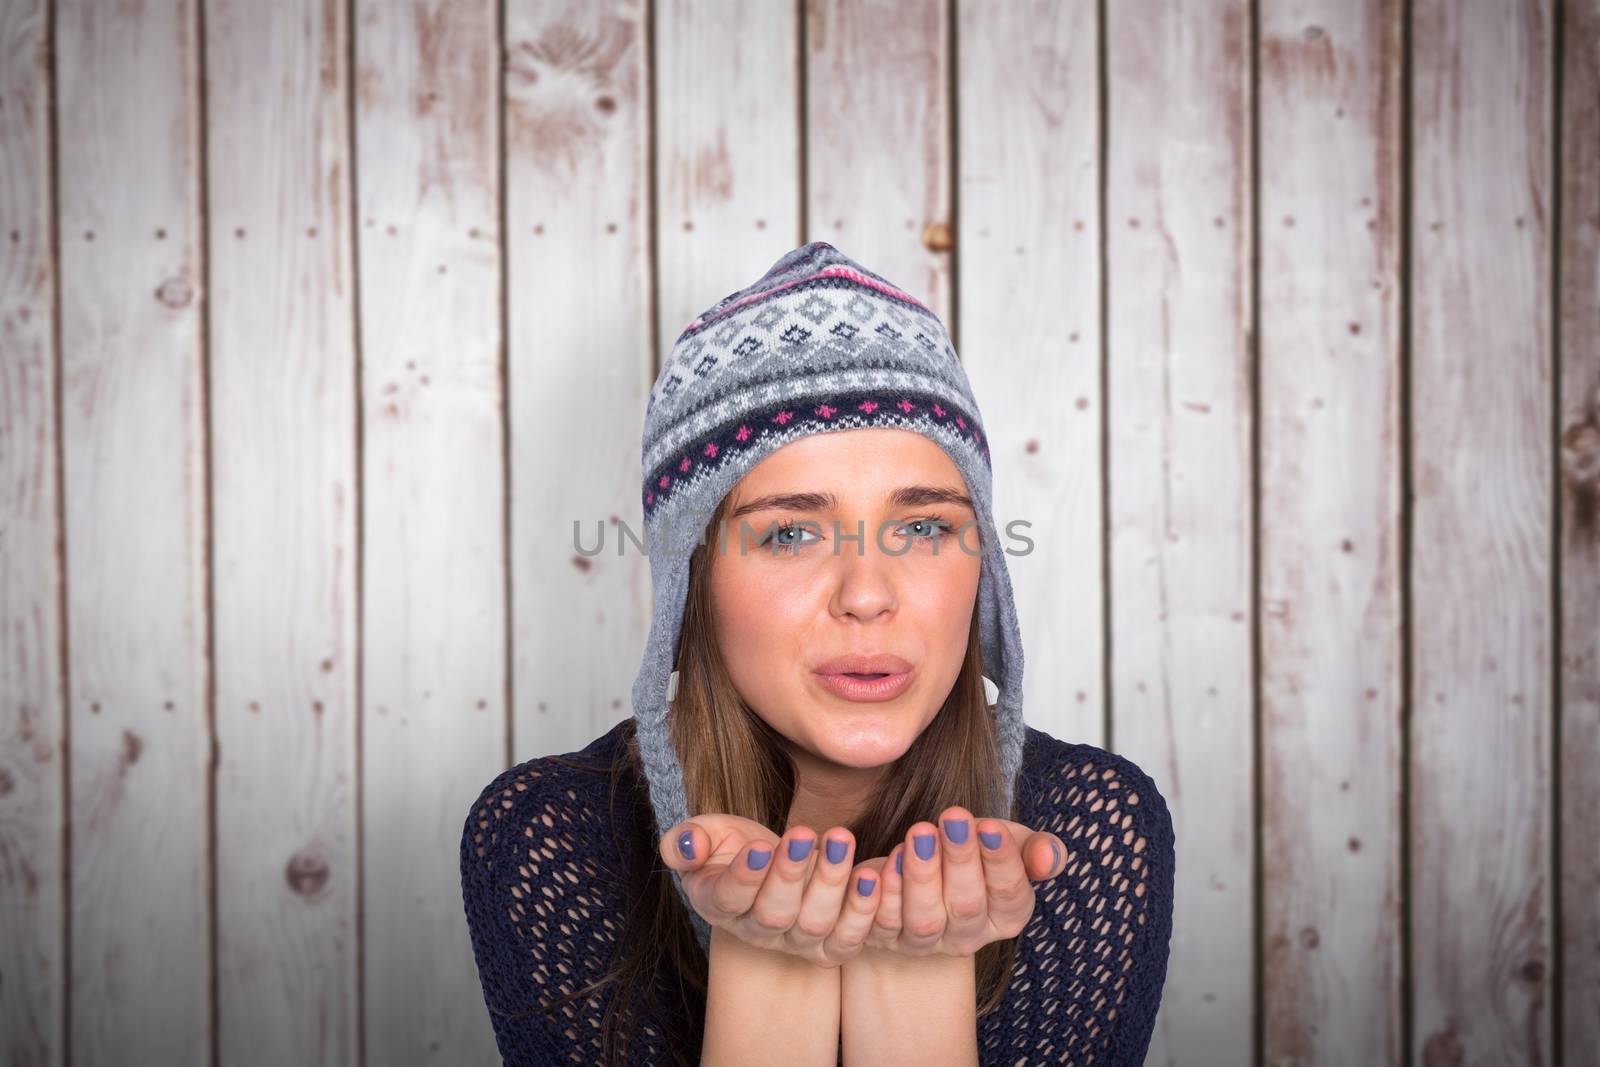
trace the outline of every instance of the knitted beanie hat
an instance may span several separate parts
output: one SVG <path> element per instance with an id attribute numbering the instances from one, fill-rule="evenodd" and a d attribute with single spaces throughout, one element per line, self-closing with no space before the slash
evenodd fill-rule
<path id="1" fill-rule="evenodd" d="M 977 606 L 984 673 L 998 688 L 994 720 L 1007 808 L 1012 802 L 1025 734 L 1022 712 L 1023 653 L 1006 561 L 992 518 L 990 456 L 976 401 L 943 324 L 925 305 L 820 240 L 787 252 L 755 283 L 720 300 L 683 329 L 655 382 L 648 402 L 642 439 L 642 503 L 654 598 L 653 616 L 640 669 L 631 691 L 637 738 L 659 836 L 689 817 L 681 763 L 665 724 L 676 679 L 672 676 L 688 587 L 689 561 L 718 505 L 735 484 L 765 456 L 805 435 L 876 426 L 910 429 L 934 440 L 958 466 L 974 505 L 983 547 Z M 678 872 L 671 874 L 707 952 L 711 929 L 688 902 Z"/>

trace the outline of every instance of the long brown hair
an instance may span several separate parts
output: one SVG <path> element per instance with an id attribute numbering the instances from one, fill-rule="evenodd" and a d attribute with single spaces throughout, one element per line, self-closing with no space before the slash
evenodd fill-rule
<path id="1" fill-rule="evenodd" d="M 609 984 L 616 986 L 601 1023 L 603 1063 L 623 1063 L 641 1020 L 628 1006 L 641 1006 L 652 998 L 666 1007 L 666 1046 L 675 1063 L 696 1064 L 704 1033 L 708 963 L 668 869 L 659 860 L 658 839 L 631 721 L 608 771 L 552 756 L 553 761 L 610 777 L 613 828 L 619 782 L 631 782 L 635 801 L 624 814 L 632 853 L 643 861 L 626 865 L 626 907 L 610 972 L 543 1009 L 550 1012 Z M 669 733 L 682 763 L 689 811 L 737 814 L 784 833 L 795 790 L 795 769 L 778 733 L 748 707 L 731 682 L 716 641 L 709 577 L 731 493 L 718 507 L 690 561 L 690 576 L 676 662 L 680 682 L 668 718 Z M 858 819 L 847 826 L 857 842 L 856 859 L 887 856 L 916 821 L 933 819 L 950 804 L 965 806 L 976 816 L 1015 818 L 1014 809 L 1002 812 L 999 752 L 984 688 L 977 612 L 975 608 L 965 658 L 951 691 L 937 715 L 901 758 L 887 768 Z M 980 1018 L 998 1005 L 1009 983 L 1016 953 L 1015 937 L 986 945 L 975 954 L 977 1013 Z M 619 861 L 627 854 L 617 840 Z"/>

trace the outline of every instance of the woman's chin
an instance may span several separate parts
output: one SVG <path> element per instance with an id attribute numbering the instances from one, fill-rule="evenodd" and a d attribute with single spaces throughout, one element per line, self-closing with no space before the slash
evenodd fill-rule
<path id="1" fill-rule="evenodd" d="M 836 725 L 825 736 L 817 738 L 818 753 L 838 765 L 860 769 L 879 767 L 892 763 L 902 757 L 915 739 L 915 732 L 903 724 L 858 722 L 842 726 Z"/>

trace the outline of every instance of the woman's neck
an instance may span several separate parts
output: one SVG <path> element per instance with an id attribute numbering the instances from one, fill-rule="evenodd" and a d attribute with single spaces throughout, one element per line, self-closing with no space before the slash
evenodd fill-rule
<path id="1" fill-rule="evenodd" d="M 819 759 L 808 753 L 793 752 L 797 773 L 796 787 L 785 830 L 796 825 L 810 826 L 820 837 L 831 827 L 851 825 L 865 807 L 885 768 L 881 767 L 857 768 L 843 766 Z"/>

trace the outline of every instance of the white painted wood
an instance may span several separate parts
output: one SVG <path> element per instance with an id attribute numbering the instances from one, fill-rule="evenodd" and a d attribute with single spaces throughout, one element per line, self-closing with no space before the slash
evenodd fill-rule
<path id="1" fill-rule="evenodd" d="M 1174 929 L 1163 1003 L 1149 1054 L 1154 1063 L 1250 1063 L 1254 1042 L 1252 775 L 1251 526 L 1249 7 L 1239 0 L 1210 0 L 1177 8 L 1107 4 L 1107 195 L 1110 645 L 1113 726 L 1109 743 L 1153 776 L 1172 810 L 1177 849 Z"/>
<path id="2" fill-rule="evenodd" d="M 635 1 L 516 0 L 507 7 L 506 135 L 507 231 L 513 620 L 514 761 L 576 750 L 631 713 L 631 689 L 647 633 L 651 596 L 640 499 L 640 434 L 652 373 L 647 5 Z"/>
<path id="3" fill-rule="evenodd" d="M 1401 751 L 1403 634 L 1401 526 L 1402 427 L 1400 306 L 1402 10 L 1386 0 L 1310 0 L 1260 10 L 1260 466 L 1262 795 L 1264 952 L 1260 981 L 1266 1029 L 1265 1063 L 1396 1064 L 1402 1061 Z"/>
<path id="4" fill-rule="evenodd" d="M 491 0 L 402 8 L 333 2 L 107 5 L 0 2 L 0 799 L 0 1053 L 22 1062 L 494 1062 L 494 1048 L 460 911 L 455 846 L 471 796 L 510 761 L 576 748 L 625 716 L 651 609 L 647 559 L 615 535 L 639 520 L 639 437 L 649 382 L 684 324 L 805 239 L 828 239 L 930 302 L 951 328 L 991 426 L 999 516 L 1033 518 L 1034 555 L 1012 559 L 1028 650 L 1029 723 L 1125 753 L 1156 777 L 1173 810 L 1179 846 L 1176 930 L 1151 1062 L 1554 1062 L 1558 996 L 1565 1062 L 1590 1064 L 1598 1046 L 1595 662 L 1597 427 L 1596 0 L 1411 5 L 1410 58 L 1398 53 L 1403 6 L 1389 0 L 1258 5 L 1260 129 L 1250 130 L 1250 8 L 1240 0 L 1151 8 L 1119 4 L 508 0 L 503 45 Z M 1251 134 L 1261 150 L 1260 395 L 1251 393 Z M 1254 886 L 1253 697 L 1260 683 L 1263 881 Z M 1411 62 L 1412 173 L 1399 146 L 1403 62 Z M 587 558 L 573 544 L 572 520 L 606 526 L 606 553 Z M 1400 184 L 1411 191 L 1410 278 L 1400 277 Z M 1106 141 L 1100 143 L 1098 10 L 1106 11 Z M 1409 713 L 1410 809 L 1401 808 L 1401 725 Z"/>
<path id="5" fill-rule="evenodd" d="M 1008 557 L 1025 653 L 1025 717 L 1029 725 L 1066 740 L 1105 744 L 1102 391 L 1099 188 L 1100 158 L 1096 4 L 1089 2 L 967 0 L 958 6 L 958 310 L 958 351 L 983 413 L 994 469 L 996 523 Z"/>
<path id="6" fill-rule="evenodd" d="M 63 579 L 60 538 L 56 359 L 52 312 L 58 283 L 52 243 L 51 94 L 48 5 L 41 0 L 0 1 L 0 299 L 0 635 L 0 839 L 0 1062 L 46 1066 L 65 1063 L 65 974 L 64 915 L 65 733 Z"/>
<path id="7" fill-rule="evenodd" d="M 239 0 L 209 0 L 205 11 L 211 328 L 210 333 L 214 576 L 218 765 L 216 785 L 219 1058 L 229 1064 L 340 1064 L 356 1062 L 359 1038 L 357 781 L 358 643 L 355 295 L 353 288 L 346 9 L 341 0 L 298 0 L 268 5 Z"/>
<path id="8" fill-rule="evenodd" d="M 1411 870 L 1414 1001 L 1413 1054 L 1425 1063 L 1546 1064 L 1552 1043 L 1552 586 L 1551 194 L 1551 3 L 1543 1 L 1460 4 L 1424 0 L 1412 8 L 1411 422 L 1412 562 Z"/>
<path id="9" fill-rule="evenodd" d="M 405 7 L 369 0 L 356 5 L 356 106 L 362 441 L 362 737 L 364 1050 L 367 1063 L 493 1062 L 495 1055 L 461 905 L 458 848 L 467 806 L 505 758 L 507 650 L 502 299 L 499 142 L 499 30 L 495 3 L 439 0 Z"/>
<path id="10" fill-rule="evenodd" d="M 714 0 L 659 0 L 654 4 L 658 229 L 656 263 L 658 360 L 665 362 L 684 327 L 717 300 L 754 282 L 783 254 L 809 239 L 801 230 L 801 124 L 799 20 L 794 3 L 753 4 Z"/>
<path id="11" fill-rule="evenodd" d="M 826 240 L 932 308 L 954 336 L 960 329 L 953 315 L 952 254 L 950 48 L 947 4 L 903 3 L 898 0 L 806 0 L 806 240 Z"/>
<path id="12" fill-rule="evenodd" d="M 201 241 L 200 75 L 196 8 L 182 0 L 132 7 L 65 1 L 54 6 L 60 245 L 63 505 L 66 561 L 70 787 L 70 1038 L 72 1063 L 191 1063 L 207 1061 L 211 1050 L 208 766 L 212 757 L 209 717 L 206 432 L 202 324 L 204 268 Z"/>

